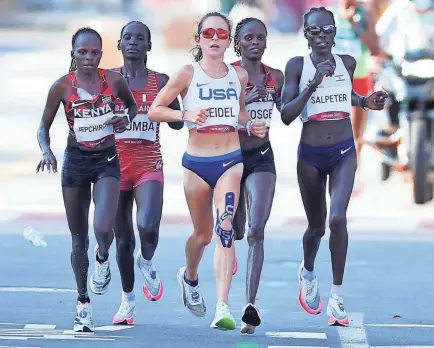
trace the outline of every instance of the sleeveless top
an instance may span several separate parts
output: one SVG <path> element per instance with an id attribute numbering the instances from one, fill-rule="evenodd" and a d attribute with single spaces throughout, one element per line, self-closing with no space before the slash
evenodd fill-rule
<path id="1" fill-rule="evenodd" d="M 240 101 L 241 85 L 236 70 L 230 65 L 226 64 L 228 68 L 228 72 L 223 78 L 213 78 L 206 74 L 197 61 L 193 64 L 194 73 L 186 95 L 183 99 L 184 110 L 191 111 L 200 108 L 209 109 L 209 115 L 203 126 L 198 126 L 189 122 L 186 122 L 188 129 L 197 128 L 197 132 L 215 133 L 234 132 L 238 124 L 240 105 Z"/>
<path id="2" fill-rule="evenodd" d="M 147 83 L 145 87 L 139 90 L 131 90 L 138 107 L 137 115 L 127 127 L 126 131 L 122 133 L 116 133 L 116 145 L 118 152 L 128 154 L 130 162 L 135 161 L 142 166 L 144 170 L 153 170 L 162 166 L 162 158 L 160 140 L 160 123 L 150 121 L 147 114 L 152 103 L 156 97 L 160 90 L 158 85 L 157 72 L 147 69 Z M 127 114 L 128 110 L 124 108 L 124 105 L 121 100 L 117 99 L 115 113 L 120 114 Z M 122 74 L 122 68 L 117 68 L 113 70 Z M 123 156 L 120 156 L 122 166 L 122 162 Z"/>
<path id="3" fill-rule="evenodd" d="M 86 148 L 97 148 L 114 137 L 114 130 L 112 125 L 106 125 L 104 124 L 114 116 L 115 104 L 116 97 L 108 83 L 106 71 L 102 69 L 98 69 L 100 81 L 100 89 L 98 95 L 92 96 L 86 91 L 79 87 L 75 71 L 68 74 L 69 86 L 69 94 L 68 99 L 65 105 L 65 112 L 69 128 L 69 133 L 71 137 L 75 138 L 79 145 Z"/>
<path id="4" fill-rule="evenodd" d="M 271 70 L 268 66 L 262 64 L 265 72 L 265 80 L 262 86 L 264 86 L 266 90 L 267 94 L 265 98 L 246 105 L 246 108 L 249 114 L 249 119 L 252 120 L 264 121 L 269 129 L 271 125 L 272 117 L 276 97 L 278 97 L 276 86 Z M 246 95 L 256 86 L 249 81 L 246 88 Z M 238 125 L 238 131 L 247 132 L 246 128 L 242 125 Z M 235 66 L 241 66 L 241 61 L 237 61 L 232 64 Z"/>
<path id="5" fill-rule="evenodd" d="M 336 64 L 335 72 L 333 76 L 324 78 L 322 82 L 311 96 L 302 111 L 300 117 L 303 122 L 312 121 L 319 121 L 336 120 L 350 117 L 352 107 L 351 103 L 352 85 L 350 76 L 341 58 L 337 55 L 333 54 Z M 316 70 L 311 59 L 310 55 L 304 56 L 302 75 L 300 81 L 299 89 L 300 93 L 306 88 L 315 75 Z"/>

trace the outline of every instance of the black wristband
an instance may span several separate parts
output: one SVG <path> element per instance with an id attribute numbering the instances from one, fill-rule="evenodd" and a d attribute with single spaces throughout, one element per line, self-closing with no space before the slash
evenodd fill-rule
<path id="1" fill-rule="evenodd" d="M 315 88 L 309 83 L 307 86 L 308 90 L 312 92 L 315 92 L 317 88 L 315 86 Z"/>

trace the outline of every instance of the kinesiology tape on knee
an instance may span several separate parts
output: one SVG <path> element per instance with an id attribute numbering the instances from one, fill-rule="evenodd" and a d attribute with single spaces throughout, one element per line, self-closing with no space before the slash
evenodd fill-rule
<path id="1" fill-rule="evenodd" d="M 219 212 L 217 208 L 217 216 L 215 230 L 216 233 L 220 238 L 223 247 L 227 248 L 231 248 L 234 236 L 234 232 L 233 228 L 226 230 L 221 227 L 222 222 L 229 217 L 232 223 L 235 200 L 235 195 L 232 191 L 225 194 L 225 210 L 223 214 L 219 217 Z"/>

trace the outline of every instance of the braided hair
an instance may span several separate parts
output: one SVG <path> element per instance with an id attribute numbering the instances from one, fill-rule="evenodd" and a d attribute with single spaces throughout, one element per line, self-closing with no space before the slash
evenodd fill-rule
<path id="1" fill-rule="evenodd" d="M 72 37 L 72 50 L 74 50 L 77 39 L 78 38 L 80 34 L 93 34 L 97 36 L 102 46 L 102 39 L 99 33 L 95 30 L 89 27 L 84 27 L 77 30 Z M 71 61 L 70 65 L 69 72 L 74 72 L 77 68 L 76 62 L 73 52 L 71 55 Z"/>
<path id="2" fill-rule="evenodd" d="M 132 21 L 128 23 L 121 29 L 120 38 L 118 42 L 118 50 L 120 50 L 121 49 L 120 44 L 123 37 L 124 30 L 130 25 L 133 24 L 138 24 L 142 25 L 145 29 L 145 30 L 148 37 L 149 50 L 151 47 L 151 32 L 148 26 L 142 22 L 140 21 Z M 144 63 L 146 67 L 147 61 L 147 56 L 145 56 Z"/>
<path id="3" fill-rule="evenodd" d="M 219 17 L 223 19 L 226 23 L 228 27 L 229 34 L 232 30 L 232 25 L 230 21 L 226 16 L 221 13 L 217 12 L 209 12 L 202 17 L 198 24 L 197 31 L 198 32 L 194 35 L 200 36 L 205 20 L 211 17 Z M 196 62 L 200 61 L 203 57 L 203 53 L 201 47 L 197 44 L 191 51 L 193 52 L 193 56 L 195 61 Z"/>
<path id="4" fill-rule="evenodd" d="M 240 40 L 239 36 L 242 29 L 245 25 L 254 21 L 261 23 L 264 27 L 267 35 L 268 35 L 267 29 L 265 24 L 264 23 L 264 22 L 257 18 L 250 17 L 242 20 L 238 23 L 235 30 L 234 39 L 234 49 L 237 56 L 241 56 L 240 44 Z"/>
<path id="5" fill-rule="evenodd" d="M 325 12 L 329 14 L 332 18 L 334 26 L 335 24 L 335 20 L 333 12 L 329 10 L 322 6 L 320 7 L 313 7 L 306 13 L 305 13 L 303 17 L 304 27 L 305 29 L 308 25 L 307 24 L 309 18 L 311 14 L 321 12 Z"/>

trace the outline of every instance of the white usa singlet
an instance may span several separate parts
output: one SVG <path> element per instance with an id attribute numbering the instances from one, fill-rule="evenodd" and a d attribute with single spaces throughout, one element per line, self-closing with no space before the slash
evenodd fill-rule
<path id="1" fill-rule="evenodd" d="M 231 132 L 235 131 L 238 123 L 240 108 L 240 101 L 241 85 L 236 71 L 231 65 L 225 64 L 228 68 L 228 72 L 223 78 L 213 78 L 206 74 L 198 63 L 194 62 L 192 65 L 194 70 L 193 77 L 189 87 L 187 93 L 183 99 L 184 110 L 191 111 L 200 108 L 209 109 L 209 115 L 203 126 L 198 126 L 190 122 L 186 122 L 188 129 L 197 128 L 198 132 L 216 133 Z"/>
<path id="2" fill-rule="evenodd" d="M 302 122 L 313 121 L 317 121 L 338 120 L 350 117 L 352 107 L 351 103 L 352 85 L 350 76 L 340 56 L 333 54 L 336 64 L 334 75 L 330 77 L 324 77 L 322 82 L 311 96 L 300 114 L 300 118 Z M 304 57 L 302 75 L 300 81 L 299 90 L 300 94 L 308 85 L 315 75 L 316 70 L 311 59 L 310 55 Z"/>

